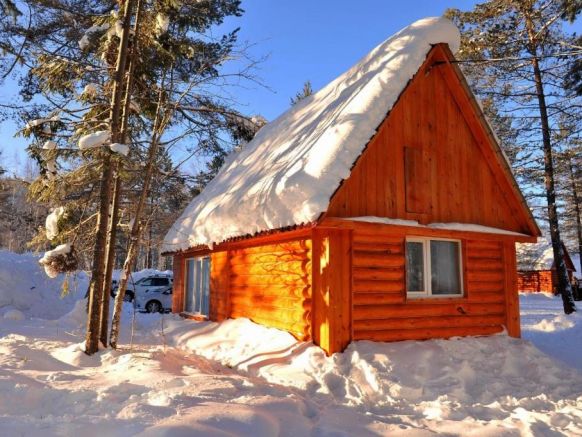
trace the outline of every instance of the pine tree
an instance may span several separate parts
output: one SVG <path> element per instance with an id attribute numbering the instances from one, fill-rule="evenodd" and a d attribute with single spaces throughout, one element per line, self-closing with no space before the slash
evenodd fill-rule
<path id="1" fill-rule="evenodd" d="M 563 259 L 555 185 L 552 133 L 556 126 L 557 116 L 575 119 L 577 115 L 576 103 L 566 93 L 559 78 L 563 77 L 567 64 L 558 53 L 562 54 L 564 43 L 572 40 L 562 33 L 560 21 L 563 12 L 558 1 L 543 2 L 532 0 L 493 0 L 476 5 L 473 11 L 465 12 L 451 10 L 446 13 L 456 21 L 462 31 L 462 46 L 459 57 L 466 62 L 461 65 L 473 80 L 473 85 L 479 95 L 494 99 L 497 107 L 512 118 L 514 126 L 517 130 L 517 142 L 514 155 L 522 161 L 522 189 L 531 193 L 540 189 L 537 177 L 543 168 L 543 191 L 546 202 L 548 222 L 559 282 L 558 289 L 562 296 L 565 313 L 570 314 L 576 310 Z"/>
<path id="2" fill-rule="evenodd" d="M 582 95 L 582 55 L 582 36 L 579 36 L 571 45 L 574 50 L 578 52 L 578 56 L 572 60 L 568 73 L 565 77 L 565 85 L 569 88 L 575 91 L 578 95 Z M 582 11 L 582 1 L 578 0 L 562 0 L 561 5 L 562 17 L 573 23 L 577 17 Z"/>
<path id="3" fill-rule="evenodd" d="M 561 215 L 561 227 L 564 232 L 564 242 L 575 252 L 582 253 L 582 171 L 580 170 L 582 163 L 582 139 L 576 129 L 577 125 L 562 125 L 560 131 L 556 133 L 556 142 L 562 145 L 563 150 L 556 154 L 557 186 L 559 198 L 562 200 Z M 582 270 L 582 264 L 575 268 Z"/>
<path id="4" fill-rule="evenodd" d="M 135 12 L 128 21 L 116 3 L 105 2 L 87 3 L 56 0 L 48 4 L 41 0 L 27 0 L 23 2 L 32 12 L 7 29 L 0 41 L 25 40 L 24 49 L 18 56 L 23 65 L 17 70 L 21 77 L 21 96 L 29 104 L 16 115 L 26 124 L 21 134 L 31 139 L 29 153 L 41 168 L 41 176 L 31 184 L 30 193 L 35 200 L 52 207 L 65 207 L 58 219 L 58 229 L 48 244 L 73 243 L 81 263 L 91 264 L 93 271 L 88 320 L 87 353 L 97 350 L 96 332 L 103 340 L 107 333 L 107 317 L 103 297 L 109 290 L 108 278 L 119 240 L 114 234 L 119 225 L 115 215 L 143 226 L 130 205 L 133 193 L 123 186 L 133 187 L 147 194 L 150 181 L 142 180 L 143 172 L 151 166 L 151 180 L 158 174 L 158 163 L 149 159 L 147 150 L 153 143 L 158 149 L 191 144 L 200 151 L 208 151 L 225 140 L 220 131 L 229 131 L 230 100 L 221 101 L 220 88 L 230 83 L 219 71 L 222 64 L 235 57 L 236 30 L 218 40 L 205 35 L 209 27 L 221 24 L 225 16 L 242 14 L 238 0 L 193 0 L 179 3 L 160 1 L 143 4 L 143 23 L 148 32 L 133 32 L 125 39 L 127 24 L 136 23 Z M 138 51 L 133 66 L 131 62 L 121 69 L 119 59 L 134 50 Z M 109 143 L 129 148 L 131 160 L 109 149 Z M 228 74 L 234 82 L 251 75 L 250 67 L 243 67 L 238 75 Z M 44 230 L 34 239 L 39 249 L 48 243 Z M 80 151 L 78 147 L 100 136 L 106 140 Z M 166 171 L 163 177 L 179 178 L 178 172 Z M 125 9 L 139 0 L 133 0 L 121 4 Z M 129 78 L 138 78 L 128 91 Z M 141 244 L 139 232 L 130 236 Z M 120 203 L 112 202 L 117 197 Z"/>

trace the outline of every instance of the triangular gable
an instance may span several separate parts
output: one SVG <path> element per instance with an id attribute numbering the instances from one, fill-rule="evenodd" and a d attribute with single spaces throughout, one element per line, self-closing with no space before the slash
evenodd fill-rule
<path id="1" fill-rule="evenodd" d="M 350 177 L 344 180 L 332 198 L 326 217 L 348 217 L 375 216 L 418 221 L 422 224 L 438 222 L 454 222 L 476 224 L 537 236 L 540 232 L 515 180 L 508 163 L 459 69 L 455 66 L 453 55 L 444 43 L 434 47 L 417 73 L 407 86 L 371 141 L 353 167 Z"/>
<path id="2" fill-rule="evenodd" d="M 442 50 L 446 53 L 448 63 L 451 67 L 464 91 L 464 96 L 468 101 L 463 102 L 463 96 L 459 96 L 457 100 L 462 109 L 467 106 L 467 102 L 471 106 L 472 110 L 462 111 L 477 133 L 481 129 L 488 139 L 487 143 L 491 146 L 492 151 L 495 155 L 496 159 L 489 161 L 495 163 L 500 167 L 502 172 L 505 176 L 504 181 L 508 183 L 507 191 L 520 205 L 519 211 L 524 217 L 527 222 L 530 231 L 530 235 L 538 237 L 542 235 L 541 231 L 513 174 L 508 158 L 504 153 L 494 132 L 469 86 L 463 74 L 457 64 L 455 63 L 453 54 L 449 48 L 445 46 L 441 46 Z M 487 144 L 483 144 L 483 151 L 489 151 Z"/>

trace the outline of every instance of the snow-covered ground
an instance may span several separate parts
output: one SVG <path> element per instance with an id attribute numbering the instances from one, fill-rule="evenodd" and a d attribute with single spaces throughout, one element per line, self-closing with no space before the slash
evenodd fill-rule
<path id="1" fill-rule="evenodd" d="M 542 351 L 576 368 L 582 373 L 582 302 L 576 302 L 578 309 L 578 313 L 566 316 L 563 312 L 561 297 L 543 293 L 530 293 L 520 295 L 522 336 L 536 345 Z"/>
<path id="2" fill-rule="evenodd" d="M 90 358 L 81 351 L 85 318 L 82 299 L 70 307 L 70 312 L 52 320 L 41 319 L 35 308 L 19 307 L 24 319 L 0 318 L 0 435 L 37 436 L 63 435 L 106 436 L 148 435 L 277 436 L 430 435 L 434 434 L 487 436 L 510 435 L 582 435 L 582 367 L 579 353 L 582 348 L 582 315 L 562 317 L 559 299 L 542 295 L 521 296 L 524 341 L 501 335 L 491 337 L 392 343 L 356 342 L 343 353 L 327 358 L 316 346 L 297 341 L 287 333 L 259 326 L 243 318 L 219 323 L 185 321 L 173 315 L 137 314 L 131 340 L 131 305 L 125 308 L 121 350 L 105 350 Z M 13 294 L 4 282 L 0 282 L 0 295 L 7 296 Z"/>
<path id="3" fill-rule="evenodd" d="M 61 299 L 64 275 L 60 275 L 55 280 L 48 277 L 38 263 L 41 255 L 25 254 L 18 254 L 4 250 L 0 250 L 0 317 L 18 312 L 23 312 L 29 317 L 48 319 L 56 319 L 68 313 L 79 299 L 85 296 L 89 282 L 87 275 L 83 272 L 68 276 L 68 293 Z"/>

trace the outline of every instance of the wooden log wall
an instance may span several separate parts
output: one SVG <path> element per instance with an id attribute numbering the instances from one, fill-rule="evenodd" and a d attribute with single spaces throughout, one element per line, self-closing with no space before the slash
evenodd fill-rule
<path id="1" fill-rule="evenodd" d="M 250 247 L 228 249 L 228 285 L 223 281 L 224 276 L 219 269 L 215 271 L 213 265 L 213 285 L 222 280 L 221 289 L 228 289 L 228 308 L 217 310 L 217 314 L 228 314 L 229 318 L 246 317 L 258 323 L 288 331 L 298 338 L 304 340 L 311 339 L 311 240 L 306 238 L 296 240 Z M 218 295 L 215 299 L 224 301 L 224 293 L 214 293 L 218 286 L 214 285 L 210 293 Z M 214 306 L 220 306 L 216 300 Z"/>
<path id="2" fill-rule="evenodd" d="M 321 228 L 314 230 L 313 237 L 313 322 L 312 333 L 314 341 L 317 344 L 329 354 L 343 351 L 352 339 L 352 231 L 343 229 L 330 229 Z"/>
<path id="3" fill-rule="evenodd" d="M 353 233 L 353 340 L 395 341 L 491 334 L 502 331 L 504 326 L 509 327 L 506 293 L 517 298 L 516 291 L 507 290 L 508 280 L 506 260 L 503 241 L 461 238 L 465 296 L 457 298 L 424 298 L 410 299 L 406 297 L 405 258 L 405 234 L 396 230 L 381 230 L 378 225 L 356 224 Z M 510 308 L 513 318 L 511 324 L 515 322 L 515 301 Z M 453 233 L 442 234 L 442 238 L 455 238 Z M 423 236 L 421 230 L 414 236 Z M 510 335 L 517 335 L 514 328 Z"/>
<path id="4" fill-rule="evenodd" d="M 173 283 L 172 306 L 172 313 L 181 313 L 184 308 L 184 292 L 185 286 L 184 281 L 185 267 L 184 262 L 185 264 L 184 258 L 182 254 L 176 254 L 173 258 Z"/>
<path id="5" fill-rule="evenodd" d="M 227 319 L 230 313 L 230 304 L 229 281 L 230 272 L 229 259 L 229 255 L 228 251 L 218 251 L 210 254 L 211 261 L 210 268 L 210 292 L 209 319 L 216 321 L 221 321 Z"/>
<path id="6" fill-rule="evenodd" d="M 540 270 L 538 271 L 520 271 L 518 274 L 518 290 L 522 292 L 553 292 L 554 288 L 553 274 L 551 270 Z"/>

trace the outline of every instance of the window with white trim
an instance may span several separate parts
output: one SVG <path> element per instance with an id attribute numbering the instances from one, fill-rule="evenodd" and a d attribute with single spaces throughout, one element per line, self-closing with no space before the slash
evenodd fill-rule
<path id="1" fill-rule="evenodd" d="M 413 237 L 406 239 L 406 285 L 408 297 L 458 297 L 463 295 L 463 288 L 461 258 L 461 242 L 457 240 Z"/>
<path id="2" fill-rule="evenodd" d="M 185 280 L 185 290 L 184 311 L 189 313 L 207 316 L 209 315 L 209 294 L 210 272 L 210 257 L 198 257 L 186 259 Z"/>

